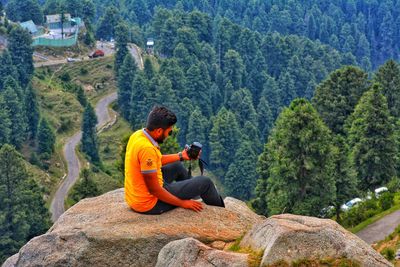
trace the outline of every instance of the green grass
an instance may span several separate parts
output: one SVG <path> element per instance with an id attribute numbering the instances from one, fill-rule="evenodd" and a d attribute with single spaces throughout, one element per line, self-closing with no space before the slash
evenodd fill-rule
<path id="1" fill-rule="evenodd" d="M 124 137 L 129 136 L 132 132 L 129 125 L 127 121 L 120 117 L 118 117 L 116 123 L 110 128 L 102 132 L 98 135 L 99 145 L 99 151 L 101 159 L 103 163 L 104 167 L 111 176 L 118 180 L 123 181 L 123 175 L 120 171 L 117 166 L 117 161 L 121 160 L 120 155 L 123 147 L 122 141 Z"/>

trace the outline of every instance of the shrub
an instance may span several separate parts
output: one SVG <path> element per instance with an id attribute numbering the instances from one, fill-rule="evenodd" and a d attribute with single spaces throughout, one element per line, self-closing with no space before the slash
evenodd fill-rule
<path id="1" fill-rule="evenodd" d="M 394 193 L 398 191 L 399 191 L 400 187 L 400 178 L 396 177 L 393 177 L 389 182 L 387 185 L 388 190 L 392 193 Z"/>
<path id="2" fill-rule="evenodd" d="M 348 211 L 342 214 L 342 225 L 345 227 L 353 227 L 357 225 L 367 219 L 374 216 L 382 211 L 381 206 L 380 204 L 378 207 L 378 202 L 376 198 L 373 198 L 361 203 L 357 206 L 352 208 Z"/>
<path id="3" fill-rule="evenodd" d="M 80 69 L 80 74 L 83 75 L 87 75 L 88 74 L 88 70 L 86 68 L 82 67 Z"/>
<path id="4" fill-rule="evenodd" d="M 68 72 L 64 72 L 60 77 L 61 80 L 65 82 L 67 82 L 71 81 L 71 77 L 69 73 Z"/>
<path id="5" fill-rule="evenodd" d="M 106 145 L 106 146 L 103 151 L 104 153 L 109 154 L 111 151 L 110 147 L 108 146 L 110 145 Z"/>
<path id="6" fill-rule="evenodd" d="M 386 259 L 390 261 L 394 260 L 395 256 L 395 252 L 394 249 L 390 248 L 386 248 L 382 250 L 381 253 Z"/>
<path id="7" fill-rule="evenodd" d="M 380 198 L 379 199 L 379 203 L 382 210 L 386 210 L 390 208 L 391 208 L 394 203 L 394 195 L 391 193 L 387 192 L 383 194 L 382 194 Z"/>
<path id="8" fill-rule="evenodd" d="M 62 116 L 60 119 L 61 119 L 61 123 L 58 129 L 57 130 L 58 133 L 62 133 L 67 131 L 68 130 L 72 127 L 72 122 L 71 118 Z"/>

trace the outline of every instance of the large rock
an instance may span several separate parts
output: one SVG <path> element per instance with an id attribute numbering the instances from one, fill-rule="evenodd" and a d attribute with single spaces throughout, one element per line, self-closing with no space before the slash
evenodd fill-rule
<path id="1" fill-rule="evenodd" d="M 233 241 L 246 233 L 255 223 L 260 222 L 263 218 L 245 209 L 245 204 L 231 200 L 227 200 L 228 208 L 224 208 L 204 205 L 204 210 L 199 213 L 189 210 L 178 208 L 161 215 L 144 215 L 133 212 L 124 201 L 124 192 L 122 188 L 95 198 L 84 199 L 64 213 L 46 234 L 34 238 L 26 244 L 12 260 L 8 261 L 10 266 L 155 266 L 159 252 L 165 245 L 172 241 L 185 238 L 192 237 L 206 244 L 216 241 L 228 243 Z"/>
<path id="2" fill-rule="evenodd" d="M 241 247 L 249 247 L 253 250 L 258 251 L 262 250 L 264 252 L 261 264 L 262 266 L 274 263 L 281 260 L 284 260 L 289 263 L 296 260 L 303 259 L 345 258 L 357 261 L 363 266 L 370 267 L 392 266 L 385 258 L 378 253 L 370 246 L 353 234 L 348 231 L 332 220 L 287 214 L 283 214 L 270 217 L 262 222 L 255 225 L 252 230 L 245 235 L 240 244 Z"/>
<path id="3" fill-rule="evenodd" d="M 166 245 L 159 253 L 156 267 L 174 267 L 178 266 L 185 267 L 216 267 L 214 266 L 223 267 L 247 267 L 248 255 L 240 253 L 228 252 L 217 250 L 205 245 L 197 240 L 192 238 L 187 238 L 185 239 L 173 241 Z"/>

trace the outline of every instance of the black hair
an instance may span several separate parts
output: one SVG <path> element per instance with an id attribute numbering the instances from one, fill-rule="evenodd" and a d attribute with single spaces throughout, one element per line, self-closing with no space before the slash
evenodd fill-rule
<path id="1" fill-rule="evenodd" d="M 160 128 L 164 129 L 164 130 L 173 125 L 177 122 L 177 118 L 175 114 L 170 110 L 165 107 L 161 106 L 155 106 L 150 112 L 147 118 L 147 123 L 146 128 L 150 131 Z"/>

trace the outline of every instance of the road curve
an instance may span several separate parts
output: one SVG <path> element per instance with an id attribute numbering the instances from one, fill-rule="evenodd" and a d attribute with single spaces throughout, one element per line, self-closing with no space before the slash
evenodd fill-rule
<path id="1" fill-rule="evenodd" d="M 74 184 L 79 177 L 80 169 L 80 163 L 76 154 L 75 151 L 76 146 L 78 145 L 82 137 L 82 132 L 80 131 L 67 140 L 63 150 L 64 156 L 67 162 L 68 169 L 68 173 L 62 181 L 60 186 L 57 191 L 51 203 L 50 210 L 52 214 L 52 221 L 54 222 L 63 214 L 65 210 L 64 205 L 64 201 L 70 189 Z M 108 107 L 111 103 L 117 99 L 117 94 L 118 93 L 114 92 L 102 98 L 97 104 L 95 109 L 98 120 L 96 127 L 98 129 L 111 120 L 111 117 L 108 111 Z"/>
<path id="2" fill-rule="evenodd" d="M 360 238 L 369 244 L 372 244 L 382 240 L 394 231 L 397 226 L 400 225 L 400 210 L 399 210 L 387 215 L 381 219 L 370 225 L 365 228 L 356 234 Z"/>

